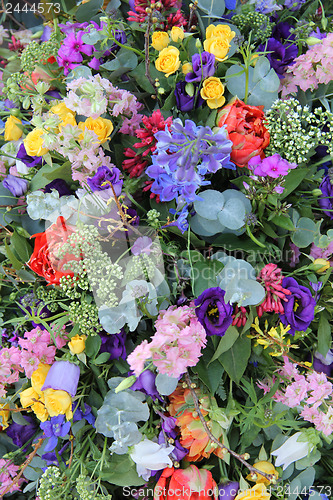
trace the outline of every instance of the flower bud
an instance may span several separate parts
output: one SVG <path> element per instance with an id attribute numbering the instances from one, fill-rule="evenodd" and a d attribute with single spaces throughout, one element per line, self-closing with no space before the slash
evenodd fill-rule
<path id="1" fill-rule="evenodd" d="M 49 90 L 50 86 L 47 82 L 41 81 L 39 81 L 36 86 L 36 89 L 39 94 L 44 94 Z"/>
<path id="2" fill-rule="evenodd" d="M 308 267 L 318 273 L 322 273 L 326 271 L 326 270 L 330 268 L 330 262 L 327 260 L 322 258 L 318 258 L 314 260 L 314 262 Z"/>
<path id="3" fill-rule="evenodd" d="M 117 393 L 129 388 L 134 384 L 137 378 L 135 375 L 130 375 L 132 376 L 128 377 L 120 382 L 120 383 L 115 389 L 115 393 Z"/>
<path id="4" fill-rule="evenodd" d="M 69 343 L 68 344 L 71 354 L 79 354 L 83 352 L 85 348 L 85 345 L 86 335 L 79 336 L 78 334 L 71 338 L 71 339 Z"/>
<path id="5" fill-rule="evenodd" d="M 315 37 L 309 37 L 305 40 L 308 45 L 311 46 L 315 45 L 321 42 L 321 40 Z"/>
<path id="6" fill-rule="evenodd" d="M 202 48 L 202 44 L 200 40 L 198 39 L 196 39 L 195 45 L 197 49 L 198 49 Z"/>
<path id="7" fill-rule="evenodd" d="M 182 71 L 184 75 L 188 74 L 188 73 L 192 72 L 193 68 L 191 63 L 189 62 L 187 62 L 182 65 Z"/>
<path id="8" fill-rule="evenodd" d="M 321 189 L 317 188 L 312 190 L 312 195 L 315 196 L 321 196 L 322 194 L 322 193 Z"/>

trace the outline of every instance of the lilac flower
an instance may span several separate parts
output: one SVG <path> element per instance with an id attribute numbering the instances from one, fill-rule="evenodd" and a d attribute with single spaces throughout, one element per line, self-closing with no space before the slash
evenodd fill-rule
<path id="1" fill-rule="evenodd" d="M 146 171 L 147 175 L 154 179 L 150 190 L 160 196 L 161 201 L 169 201 L 181 197 L 185 202 L 189 203 L 197 199 L 196 192 L 200 186 L 210 184 L 205 178 L 205 174 L 217 172 L 220 168 L 236 168 L 230 161 L 231 143 L 228 139 L 226 130 L 221 128 L 214 132 L 209 127 L 197 126 L 192 120 L 185 120 L 185 127 L 180 119 L 175 119 L 171 126 L 171 131 L 166 127 L 166 131 L 160 131 L 155 134 L 157 141 L 156 150 L 152 158 L 153 163 Z"/>
<path id="2" fill-rule="evenodd" d="M 27 421 L 28 425 L 21 425 L 14 422 L 10 424 L 6 430 L 7 436 L 11 438 L 14 444 L 20 448 L 33 437 L 37 430 L 38 426 L 33 417 L 27 415 L 23 415 L 23 418 Z"/>
<path id="3" fill-rule="evenodd" d="M 8 174 L 6 178 L 4 179 L 2 183 L 3 187 L 4 187 L 10 191 L 13 196 L 18 197 L 22 196 L 28 189 L 28 184 L 29 184 L 27 180 Z"/>
<path id="4" fill-rule="evenodd" d="M 324 214 L 333 220 L 333 181 L 330 175 L 326 175 L 321 183 L 319 187 L 321 189 L 322 193 L 318 201 L 319 205 L 323 210 Z"/>
<path id="5" fill-rule="evenodd" d="M 126 359 L 127 354 L 126 353 L 125 343 L 126 341 L 126 331 L 122 328 L 120 332 L 116 334 L 111 335 L 103 332 L 99 334 L 101 338 L 102 342 L 100 350 L 100 353 L 107 352 L 111 354 L 109 360 L 117 359 L 121 358 Z"/>
<path id="6" fill-rule="evenodd" d="M 295 11 L 300 9 L 302 5 L 307 1 L 305 0 L 285 0 L 284 6 L 292 11 Z"/>
<path id="7" fill-rule="evenodd" d="M 143 253 L 144 253 L 148 255 L 151 253 L 152 239 L 146 236 L 142 236 L 144 237 L 138 237 L 133 245 L 131 249 L 132 254 L 135 255 L 139 255 Z"/>
<path id="8" fill-rule="evenodd" d="M 58 52 L 57 62 L 59 66 L 63 67 L 65 76 L 67 76 L 70 70 L 71 70 L 78 66 L 83 61 L 83 57 L 82 56 L 79 52 L 71 51 L 68 47 L 64 46 L 62 46 Z"/>
<path id="9" fill-rule="evenodd" d="M 194 86 L 194 91 L 193 95 L 189 95 L 186 90 L 186 85 L 187 85 L 185 81 L 181 81 L 176 83 L 176 87 L 174 92 L 176 99 L 176 105 L 179 110 L 184 113 L 189 112 L 202 106 L 204 99 L 200 96 L 198 85 Z"/>
<path id="10" fill-rule="evenodd" d="M 79 366 L 75 364 L 68 361 L 56 361 L 51 367 L 46 377 L 44 384 L 42 388 L 43 391 L 47 389 L 51 388 L 55 390 L 62 390 L 67 392 L 74 397 L 76 393 L 79 379 L 80 375 L 80 370 Z"/>
<path id="11" fill-rule="evenodd" d="M 234 500 L 238 493 L 239 487 L 239 483 L 237 482 L 231 482 L 224 484 L 220 484 L 218 488 L 219 494 L 219 500 Z"/>
<path id="12" fill-rule="evenodd" d="M 278 10 L 282 10 L 282 6 L 278 5 L 277 6 L 276 0 L 255 0 L 250 2 L 251 3 L 255 3 L 255 10 L 260 13 L 266 15 L 270 14 Z"/>
<path id="13" fill-rule="evenodd" d="M 215 56 L 208 52 L 202 52 L 201 54 L 195 53 L 192 57 L 192 65 L 193 69 L 192 72 L 186 74 L 185 79 L 187 83 L 201 82 L 203 80 L 209 77 L 214 75 L 215 71 Z"/>
<path id="14" fill-rule="evenodd" d="M 178 215 L 177 219 L 163 227 L 175 226 L 183 233 L 188 230 L 188 225 L 189 227 L 188 221 L 188 217 L 189 213 L 188 208 L 188 204 L 185 204 L 182 208 L 180 212 L 176 212 L 178 211 L 174 209 L 169 209 L 170 213 L 175 214 L 173 215 Z"/>
<path id="15" fill-rule="evenodd" d="M 159 434 L 158 439 L 158 443 L 164 445 L 168 444 L 168 440 L 172 438 L 173 442 L 174 448 L 171 454 L 174 460 L 179 462 L 188 454 L 188 450 L 182 446 L 177 438 L 176 423 L 176 419 L 173 417 L 166 417 L 160 413 L 161 417 L 162 417 L 161 422 L 162 430 Z"/>
<path id="16" fill-rule="evenodd" d="M 132 390 L 137 391 L 137 390 L 142 392 L 149 396 L 154 400 L 157 398 L 162 400 L 157 390 L 155 383 L 156 375 L 148 369 L 146 369 L 139 375 L 134 383 L 130 388 Z M 131 375 L 134 373 L 132 372 L 129 374 Z"/>
<path id="17" fill-rule="evenodd" d="M 48 438 L 47 444 L 44 449 L 45 452 L 53 451 L 56 447 L 58 442 L 58 437 L 63 437 L 67 435 L 70 429 L 71 425 L 70 421 L 64 423 L 64 415 L 60 415 L 53 417 L 49 420 L 40 423 L 40 428 L 44 431 L 44 436 Z"/>
<path id="18" fill-rule="evenodd" d="M 287 42 L 284 44 L 274 38 L 269 38 L 265 44 L 261 44 L 258 48 L 258 51 L 262 52 L 267 51 L 266 57 L 267 57 L 269 61 L 271 66 L 276 72 L 280 79 L 283 78 L 284 73 L 287 67 L 291 65 L 298 54 L 298 49 L 296 45 L 290 42 Z"/>
<path id="19" fill-rule="evenodd" d="M 40 155 L 40 157 L 35 157 L 29 156 L 26 152 L 25 147 L 23 142 L 20 146 L 16 156 L 17 159 L 21 161 L 29 168 L 31 168 L 39 165 L 42 163 L 43 159 Z"/>
<path id="20" fill-rule="evenodd" d="M 196 314 L 200 323 L 203 325 L 206 331 L 207 335 L 216 335 L 223 336 L 233 321 L 232 314 L 233 310 L 232 306 L 224 301 L 225 291 L 218 287 L 214 287 L 206 290 L 194 301 L 196 308 Z"/>
<path id="21" fill-rule="evenodd" d="M 309 37 L 313 37 L 318 39 L 321 40 L 326 38 L 327 36 L 327 34 L 325 33 L 321 33 L 319 27 L 316 27 L 316 30 L 311 32 L 309 35 Z"/>
<path id="22" fill-rule="evenodd" d="M 55 452 L 51 452 L 45 453 L 42 455 L 42 459 L 46 461 L 47 466 L 54 465 L 58 466 L 59 468 L 59 462 L 57 456 L 57 454 L 61 457 L 62 461 L 65 465 L 65 461 L 62 457 L 62 454 L 68 447 L 70 443 L 67 441 L 61 449 L 56 454 Z M 46 468 L 42 470 L 45 472 Z"/>
<path id="23" fill-rule="evenodd" d="M 42 42 L 47 41 L 49 40 L 52 33 L 52 28 L 50 26 L 46 25 L 45 27 L 44 25 L 43 33 L 40 39 Z"/>
<path id="24" fill-rule="evenodd" d="M 60 197 L 65 196 L 69 196 L 73 194 L 67 183 L 62 179 L 58 178 L 59 179 L 55 179 L 48 184 L 44 187 L 44 193 L 50 193 L 54 189 L 58 191 Z"/>
<path id="25" fill-rule="evenodd" d="M 117 196 L 121 195 L 121 191 L 123 183 L 123 179 L 120 179 L 121 172 L 117 167 L 113 167 L 112 170 L 108 167 L 103 165 L 97 169 L 97 171 L 93 177 L 87 178 L 87 182 L 89 186 L 93 192 L 98 191 L 110 190 L 111 191 L 110 195 L 112 196 L 112 191 L 109 183 L 111 183 L 114 189 Z"/>
<path id="26" fill-rule="evenodd" d="M 284 309 L 284 313 L 279 315 L 281 322 L 285 325 L 290 325 L 291 328 L 289 332 L 290 334 L 294 335 L 295 331 L 306 331 L 306 330 L 314 319 L 314 311 L 316 303 L 311 294 L 309 289 L 301 285 L 300 286 L 294 278 L 288 277 L 283 279 L 282 284 L 283 288 L 290 290 L 291 294 L 285 296 L 286 301 L 283 303 Z"/>
<path id="27" fill-rule="evenodd" d="M 78 404 L 77 403 L 73 403 L 72 407 L 73 417 L 73 422 L 79 421 L 83 419 L 85 419 L 88 423 L 94 427 L 95 422 L 95 418 L 92 412 L 92 409 L 88 404 L 84 403 L 84 411 L 82 411 L 81 407 L 76 405 Z"/>
<path id="28" fill-rule="evenodd" d="M 282 159 L 278 153 L 273 155 L 265 158 L 261 160 L 260 156 L 256 156 L 250 159 L 248 163 L 249 169 L 253 170 L 254 175 L 265 177 L 277 178 L 281 176 L 286 176 L 291 169 L 295 169 L 298 165 L 294 163 L 290 163 L 286 160 Z M 282 190 L 278 190 L 277 192 L 283 192 L 283 187 Z"/>
<path id="29" fill-rule="evenodd" d="M 59 27 L 62 32 L 62 33 L 66 34 L 66 35 L 70 33 L 74 33 L 76 29 L 86 29 L 89 25 L 90 24 L 89 22 L 77 23 L 73 23 L 69 21 L 67 21 L 66 24 L 59 24 Z"/>

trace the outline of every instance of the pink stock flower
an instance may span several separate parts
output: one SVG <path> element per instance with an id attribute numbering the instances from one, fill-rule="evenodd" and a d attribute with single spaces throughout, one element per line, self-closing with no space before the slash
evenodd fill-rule
<path id="1" fill-rule="evenodd" d="M 299 405 L 307 396 L 308 387 L 309 385 L 304 376 L 298 380 L 287 386 L 285 393 L 285 404 L 290 407 L 294 407 Z"/>

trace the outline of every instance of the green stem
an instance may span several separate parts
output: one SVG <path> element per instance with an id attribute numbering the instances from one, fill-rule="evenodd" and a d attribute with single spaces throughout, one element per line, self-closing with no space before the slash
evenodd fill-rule
<path id="1" fill-rule="evenodd" d="M 253 242 L 255 243 L 262 248 L 266 248 L 266 245 L 259 241 L 252 233 L 249 226 L 247 224 L 246 228 L 246 232 Z"/>

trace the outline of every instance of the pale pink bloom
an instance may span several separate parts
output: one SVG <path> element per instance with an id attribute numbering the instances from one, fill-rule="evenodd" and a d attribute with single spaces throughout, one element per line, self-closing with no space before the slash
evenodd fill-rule
<path id="1" fill-rule="evenodd" d="M 329 436 L 333 431 L 333 410 L 332 406 L 329 406 L 327 411 L 326 413 L 320 412 L 319 412 L 317 417 L 315 419 L 315 426 L 317 430 L 322 431 L 325 436 Z"/>
<path id="2" fill-rule="evenodd" d="M 133 370 L 135 375 L 139 376 L 142 371 L 143 371 L 145 362 L 151 357 L 151 353 L 150 348 L 148 345 L 148 341 L 144 340 L 141 344 L 137 346 L 134 350 L 127 358 L 127 362 L 129 363 L 131 370 Z"/>
<path id="3" fill-rule="evenodd" d="M 319 413 L 319 411 L 317 408 L 308 406 L 306 404 L 300 414 L 303 418 L 303 419 L 312 423 L 314 423 L 318 417 Z"/>
<path id="4" fill-rule="evenodd" d="M 287 386 L 285 393 L 286 403 L 284 403 L 290 407 L 298 406 L 307 396 L 308 384 L 304 376 L 303 378 L 298 380 Z"/>

